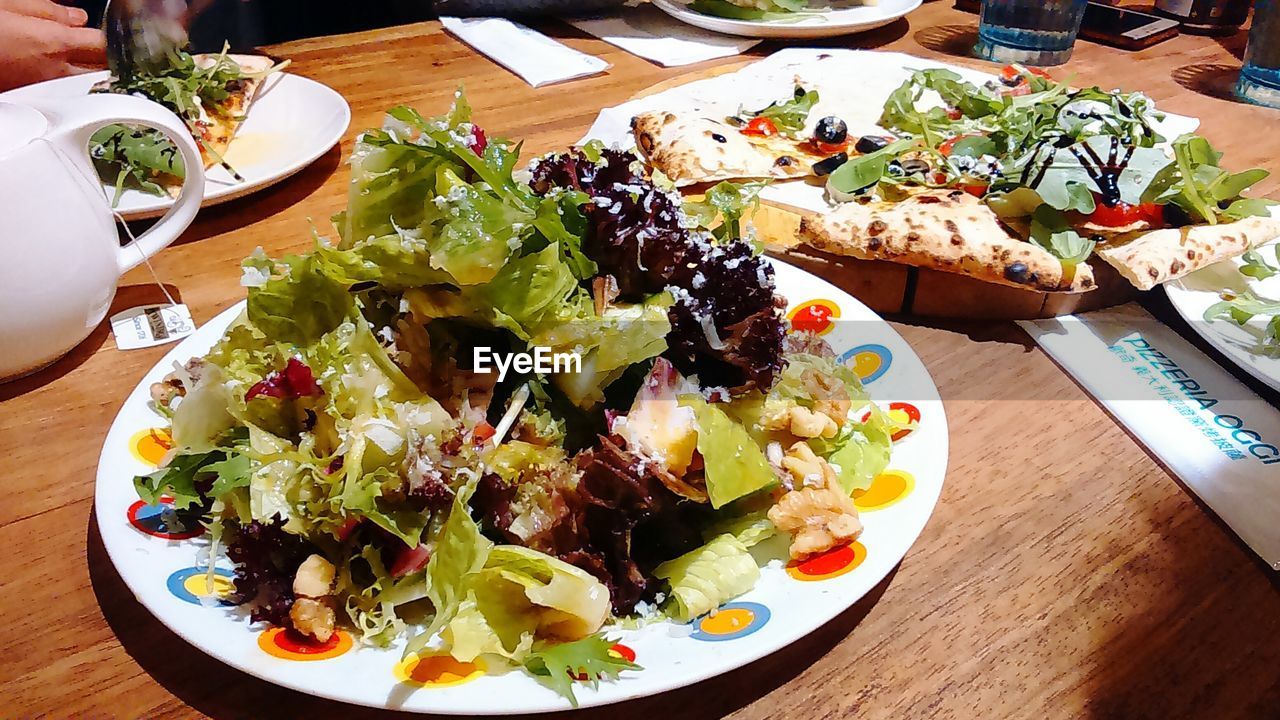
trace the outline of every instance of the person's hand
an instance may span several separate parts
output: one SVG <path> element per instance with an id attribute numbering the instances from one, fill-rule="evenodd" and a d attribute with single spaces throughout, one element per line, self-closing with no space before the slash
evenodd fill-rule
<path id="1" fill-rule="evenodd" d="M 105 38 L 100 30 L 84 27 L 89 17 L 82 9 L 63 6 L 49 0 L 0 0 L 0 91 L 58 77 L 101 68 L 105 61 Z"/>

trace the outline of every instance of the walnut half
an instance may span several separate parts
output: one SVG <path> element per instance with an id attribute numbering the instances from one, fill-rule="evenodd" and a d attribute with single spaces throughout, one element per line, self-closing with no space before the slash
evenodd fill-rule
<path id="1" fill-rule="evenodd" d="M 300 565 L 293 582 L 293 590 L 296 598 L 290 608 L 289 616 L 294 629 L 302 634 L 310 636 L 323 643 L 333 635 L 336 622 L 336 614 L 333 608 L 333 599 L 330 595 L 335 575 L 335 568 L 328 560 L 317 554 L 312 554 Z"/>
<path id="2" fill-rule="evenodd" d="M 778 528 L 791 534 L 790 555 L 795 559 L 802 559 L 851 542 L 861 534 L 862 527 L 852 500 L 839 486 L 833 468 L 823 459 L 816 456 L 805 442 L 797 442 L 787 452 L 781 465 L 795 480 L 795 489 L 785 493 L 768 512 L 768 518 Z"/>

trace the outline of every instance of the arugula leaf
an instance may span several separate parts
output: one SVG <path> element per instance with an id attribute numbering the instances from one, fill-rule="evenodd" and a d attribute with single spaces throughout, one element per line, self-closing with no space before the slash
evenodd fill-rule
<path id="1" fill-rule="evenodd" d="M 1177 205 L 1195 222 L 1216 224 L 1222 216 L 1233 219 L 1254 215 L 1266 215 L 1274 201 L 1252 198 L 1248 199 L 1240 198 L 1241 192 L 1270 175 L 1266 170 L 1253 169 L 1231 174 L 1217 166 L 1222 154 L 1214 150 L 1205 138 L 1187 133 L 1173 141 L 1174 160 L 1154 175 L 1142 196 L 1142 201 Z"/>
<path id="2" fill-rule="evenodd" d="M 747 111 L 741 108 L 739 114 L 748 117 L 761 117 L 768 118 L 781 133 L 794 137 L 798 137 L 806 122 L 808 115 L 812 108 L 820 100 L 817 90 L 806 90 L 797 84 L 792 100 L 776 101 L 760 111 Z"/>
<path id="3" fill-rule="evenodd" d="M 986 155 L 998 156 L 1001 150 L 991 138 L 981 135 L 971 135 L 960 138 L 953 143 L 948 154 L 949 157 L 972 157 L 976 158 Z"/>
<path id="4" fill-rule="evenodd" d="M 524 668 L 540 682 L 568 699 L 575 708 L 579 705 L 573 690 L 573 682 L 584 682 L 594 689 L 602 679 L 616 680 L 623 670 L 641 670 L 640 666 L 611 651 L 615 641 L 606 637 L 601 633 L 597 633 L 573 642 L 540 645 L 524 662 Z"/>
<path id="5" fill-rule="evenodd" d="M 1072 228 L 1061 211 L 1047 204 L 1043 204 L 1033 212 L 1030 233 L 1030 242 L 1048 251 L 1068 266 L 1077 264 L 1086 260 L 1092 253 L 1096 242 L 1082 236 Z"/>
<path id="6" fill-rule="evenodd" d="M 176 147 L 159 131 L 149 128 L 133 128 L 122 125 L 109 125 L 94 133 L 89 142 L 90 155 L 101 178 L 108 179 L 114 174 L 112 207 L 116 206 L 125 188 L 135 188 L 151 194 L 163 196 L 166 192 L 163 182 L 169 179 L 179 183 L 185 175 L 182 158 Z"/>
<path id="7" fill-rule="evenodd" d="M 162 495 L 173 497 L 173 508 L 180 510 L 202 505 L 207 498 L 216 498 L 235 488 L 248 485 L 250 472 L 250 457 L 231 450 L 217 449 L 208 452 L 176 455 L 166 466 L 148 474 L 135 477 L 134 486 L 140 498 L 149 505 L 159 502 Z M 197 488 L 197 481 L 207 480 L 212 477 L 213 485 L 205 494 Z"/>
<path id="8" fill-rule="evenodd" d="M 1260 250 L 1248 250 L 1242 256 L 1244 264 L 1239 271 L 1244 275 L 1257 279 L 1265 279 L 1280 273 L 1280 267 L 1273 265 L 1262 256 Z M 1279 261 L 1280 259 L 1280 244 L 1271 246 Z"/>
<path id="9" fill-rule="evenodd" d="M 1239 220 L 1246 217 L 1255 216 L 1265 217 L 1270 215 L 1270 208 L 1277 205 L 1277 201 L 1263 198 L 1240 198 L 1232 202 L 1221 212 L 1222 216 L 1232 220 Z"/>
<path id="10" fill-rule="evenodd" d="M 1216 320 L 1225 319 L 1242 326 L 1257 316 L 1271 316 L 1259 339 L 1259 349 L 1271 354 L 1280 351 L 1280 301 L 1258 295 L 1250 288 L 1240 295 L 1215 303 L 1206 310 L 1203 317 L 1207 321 L 1212 322 Z"/>
<path id="11" fill-rule="evenodd" d="M 232 453 L 223 460 L 209 464 L 205 470 L 216 475 L 212 486 L 208 493 L 210 497 L 217 498 L 238 487 L 245 487 L 249 485 L 251 470 L 251 461 L 248 455 L 240 453 Z"/>
<path id="12" fill-rule="evenodd" d="M 890 162 L 908 151 L 921 149 L 923 144 L 920 140 L 905 139 L 892 142 L 877 151 L 852 158 L 828 175 L 827 188 L 838 199 L 861 191 L 874 185 L 887 176 L 888 166 Z"/>
<path id="13" fill-rule="evenodd" d="M 1095 211 L 1096 205 L 1092 192 L 1087 185 L 1078 181 L 1067 181 L 1065 185 L 1067 193 L 1067 202 L 1065 206 L 1057 209 L 1066 211 L 1070 210 L 1086 215 Z"/>
<path id="14" fill-rule="evenodd" d="M 168 465 L 151 473 L 134 477 L 134 486 L 140 498 L 149 505 L 159 503 L 161 495 L 168 495 L 174 499 L 174 508 L 180 510 L 201 504 L 204 500 L 195 486 L 197 476 L 207 472 L 206 467 L 226 458 L 225 453 L 217 450 L 204 453 L 178 455 L 172 458 Z"/>
<path id="15" fill-rule="evenodd" d="M 724 180 L 706 191 L 703 201 L 686 201 L 683 205 L 684 211 L 702 227 L 711 230 L 713 236 L 720 242 L 728 242 L 745 238 L 745 229 L 742 218 L 749 211 L 759 207 L 759 193 L 769 183 L 765 181 L 744 183 L 735 183 Z M 715 225 L 717 219 L 722 221 Z"/>

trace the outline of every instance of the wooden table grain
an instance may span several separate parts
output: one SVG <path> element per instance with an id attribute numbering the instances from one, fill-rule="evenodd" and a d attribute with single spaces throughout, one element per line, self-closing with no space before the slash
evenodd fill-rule
<path id="1" fill-rule="evenodd" d="M 581 713 L 586 718 L 1016 718 L 1280 718 L 1280 582 L 1012 324 L 944 323 L 899 318 L 894 324 L 921 356 L 941 389 L 952 430 L 949 474 L 936 513 L 899 568 L 868 597 L 812 636 L 738 672 L 657 697 Z M 109 424 L 127 393 L 168 348 L 119 352 L 104 327 L 68 357 L 33 377 L 0 386 L 0 717 L 311 718 L 386 716 L 287 691 L 222 665 L 185 644 L 139 606 L 107 560 L 92 515 L 94 467 Z M 238 260 L 258 246 L 273 254 L 303 249 L 310 242 L 309 221 L 319 226 L 344 204 L 348 157 L 357 129 L 378 125 L 383 109 L 404 102 L 433 113 L 444 109 L 455 87 L 465 85 L 479 122 L 492 133 L 525 139 L 529 153 L 556 149 L 578 139 L 598 110 L 689 69 L 663 69 L 550 21 L 545 30 L 613 64 L 606 75 L 535 90 L 430 23 L 267 48 L 294 61 L 291 71 L 328 83 L 351 102 L 354 125 L 340 146 L 294 178 L 244 199 L 206 210 L 180 241 L 154 259 L 155 268 L 202 322 L 241 298 Z M 1243 50 L 1243 36 L 1217 40 L 1187 36 L 1132 54 L 1082 42 L 1065 70 L 1080 82 L 1145 90 L 1169 111 L 1201 117 L 1203 131 L 1236 167 L 1280 167 L 1280 113 L 1223 100 Z M 932 1 L 908 18 L 871 33 L 832 41 L 831 46 L 879 47 L 981 66 L 979 61 L 952 57 L 972 42 L 977 18 Z M 117 308 L 158 298 L 144 270 L 124 277 Z M 1273 197 L 1280 188 L 1279 173 L 1261 185 Z M 761 56 L 782 46 L 770 42 L 752 51 Z"/>

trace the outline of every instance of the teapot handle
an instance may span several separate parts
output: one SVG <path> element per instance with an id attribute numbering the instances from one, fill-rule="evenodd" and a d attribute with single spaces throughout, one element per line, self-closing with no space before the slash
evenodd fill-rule
<path id="1" fill-rule="evenodd" d="M 205 181 L 203 161 L 195 141 L 184 123 L 173 113 L 159 104 L 141 98 L 120 94 L 96 93 L 71 100 L 37 100 L 29 103 L 49 115 L 53 125 L 48 139 L 89 176 L 96 184 L 97 176 L 88 160 L 88 145 L 93 134 L 104 127 L 114 124 L 142 125 L 156 129 L 165 134 L 181 153 L 185 175 L 180 194 L 162 218 L 133 241 L 117 249 L 117 262 L 121 275 L 170 245 L 191 224 L 203 200 Z"/>

